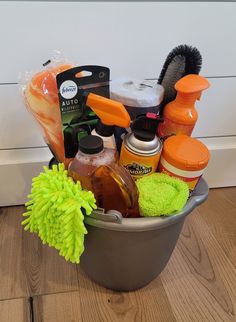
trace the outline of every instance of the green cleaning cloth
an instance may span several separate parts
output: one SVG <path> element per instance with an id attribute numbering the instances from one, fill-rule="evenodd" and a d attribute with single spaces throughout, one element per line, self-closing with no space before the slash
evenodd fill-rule
<path id="1" fill-rule="evenodd" d="M 61 256 L 64 256 L 67 261 L 69 260 L 73 263 L 79 263 L 80 257 L 84 250 L 84 236 L 87 232 L 83 222 L 84 218 L 84 213 L 89 216 L 96 207 L 96 201 L 92 192 L 83 190 L 79 182 L 75 183 L 68 175 L 63 164 L 53 166 L 52 170 L 49 170 L 48 167 L 44 167 L 44 172 L 40 173 L 37 177 L 33 178 L 31 194 L 28 196 L 31 200 L 25 204 L 28 211 L 22 215 L 28 217 L 21 223 L 25 225 L 24 229 L 37 234 L 41 239 L 43 243 L 56 248 Z"/>
<path id="2" fill-rule="evenodd" d="M 159 216 L 163 215 L 167 216 L 179 212 L 183 208 L 186 203 L 189 196 L 189 190 L 188 186 L 185 182 L 181 180 L 167 175 L 162 173 L 155 173 L 148 176 L 142 178 L 136 181 L 137 186 L 139 191 L 139 204 L 140 214 L 143 216 Z"/>

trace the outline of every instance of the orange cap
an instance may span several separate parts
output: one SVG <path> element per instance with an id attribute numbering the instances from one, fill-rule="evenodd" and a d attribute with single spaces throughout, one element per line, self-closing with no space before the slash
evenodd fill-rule
<path id="1" fill-rule="evenodd" d="M 175 135 L 177 136 L 172 136 L 165 140 L 162 155 L 165 160 L 172 165 L 182 170 L 191 171 L 196 171 L 204 169 L 207 165 L 210 158 L 210 154 L 208 149 L 203 143 L 198 140 L 188 136 L 184 135 Z"/>
<path id="2" fill-rule="evenodd" d="M 127 111 L 122 103 L 91 93 L 89 93 L 87 97 L 86 105 L 90 107 L 96 114 L 99 117 L 103 124 L 108 125 L 115 125 L 117 126 L 126 128 L 130 126 L 131 119 Z"/>
<path id="3" fill-rule="evenodd" d="M 207 79 L 199 75 L 193 74 L 189 74 L 177 81 L 175 85 L 175 89 L 179 92 L 184 93 L 193 93 L 200 92 L 206 89 L 210 86 L 210 84 Z"/>

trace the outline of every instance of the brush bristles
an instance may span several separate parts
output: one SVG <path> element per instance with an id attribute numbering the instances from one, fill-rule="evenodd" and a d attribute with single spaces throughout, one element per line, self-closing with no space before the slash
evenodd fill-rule
<path id="1" fill-rule="evenodd" d="M 168 67 L 172 61 L 176 56 L 183 56 L 185 65 L 184 72 L 181 77 L 188 74 L 199 74 L 202 64 L 202 57 L 199 51 L 196 47 L 194 47 L 187 45 L 180 45 L 176 47 L 168 54 L 168 55 L 164 64 L 157 83 L 161 84 L 165 76 Z"/>
<path id="2" fill-rule="evenodd" d="M 202 62 L 202 57 L 199 51 L 196 47 L 185 45 L 181 45 L 174 48 L 168 55 L 164 64 L 158 80 L 158 83 L 162 85 L 165 90 L 165 94 L 164 99 L 161 105 L 161 109 L 168 103 L 173 100 L 176 96 L 176 91 L 174 87 L 175 83 L 180 79 L 186 75 L 191 74 L 199 74 L 201 68 Z"/>

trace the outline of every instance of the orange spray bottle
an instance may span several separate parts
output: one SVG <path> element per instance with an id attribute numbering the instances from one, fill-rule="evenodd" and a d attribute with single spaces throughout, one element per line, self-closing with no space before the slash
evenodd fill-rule
<path id="1" fill-rule="evenodd" d="M 190 74 L 180 79 L 175 85 L 175 88 L 177 92 L 176 98 L 165 106 L 163 114 L 164 122 L 160 124 L 158 128 L 158 132 L 159 136 L 166 136 L 174 134 L 183 134 L 191 136 L 193 130 L 198 118 L 198 113 L 195 107 L 195 101 L 200 99 L 202 91 L 206 89 L 210 86 L 208 80 L 201 76 L 193 74 Z"/>

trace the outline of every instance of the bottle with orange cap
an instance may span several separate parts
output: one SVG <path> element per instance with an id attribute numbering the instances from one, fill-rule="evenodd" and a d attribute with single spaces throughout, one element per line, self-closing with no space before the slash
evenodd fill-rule
<path id="1" fill-rule="evenodd" d="M 200 100 L 201 94 L 203 90 L 207 89 L 210 85 L 207 79 L 201 76 L 193 74 L 190 74 L 180 79 L 175 85 L 175 89 L 177 90 L 177 94 L 176 99 L 166 105 L 163 112 L 164 122 L 159 125 L 158 129 L 158 133 L 161 137 L 168 136 L 174 134 L 183 134 L 191 136 L 193 130 L 198 118 L 198 113 L 195 107 L 196 100 Z"/>
<path id="2" fill-rule="evenodd" d="M 165 140 L 162 153 L 161 158 L 159 165 L 159 172 L 163 172 L 167 174 L 178 178 L 184 181 L 188 184 L 190 192 L 194 190 L 204 171 L 207 166 L 210 159 L 210 153 L 207 147 L 203 143 L 196 139 L 185 135 L 177 135 L 169 137 Z"/>
<path id="3" fill-rule="evenodd" d="M 91 134 L 102 138 L 104 143 L 104 147 L 109 148 L 116 149 L 116 143 L 114 135 L 114 126 L 118 126 L 124 128 L 129 128 L 131 121 L 130 117 L 123 104 L 119 102 L 91 93 L 87 97 L 86 101 L 86 105 L 90 107 L 93 111 L 99 118 L 95 128 Z"/>
<path id="4" fill-rule="evenodd" d="M 107 141 L 103 138 L 107 133 L 109 137 L 112 132 L 108 131 L 116 125 L 122 127 L 129 127 L 131 122 L 130 117 L 123 104 L 101 96 L 91 93 L 83 93 L 84 104 L 89 107 L 99 118 L 99 129 L 103 131 L 103 135 L 89 135 L 82 138 L 79 142 L 79 150 L 74 159 L 69 166 L 69 174 L 75 181 L 79 181 L 84 189 L 90 190 L 94 193 L 98 206 L 103 208 L 107 211 L 113 209 L 121 212 L 124 217 L 139 217 L 138 204 L 138 193 L 137 188 L 130 174 L 119 164 L 116 150 L 106 145 Z"/>

